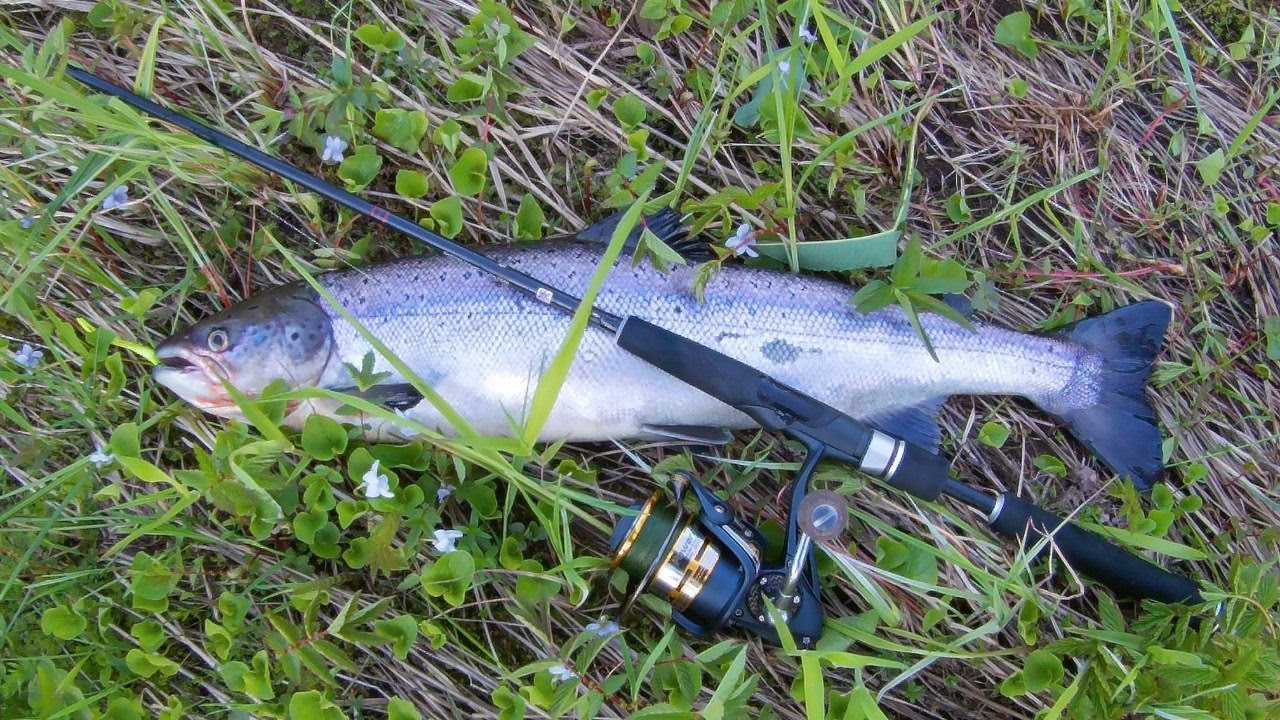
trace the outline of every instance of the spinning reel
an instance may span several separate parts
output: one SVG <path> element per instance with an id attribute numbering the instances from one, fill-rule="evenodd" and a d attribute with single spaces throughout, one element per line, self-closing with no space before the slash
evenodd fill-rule
<path id="1" fill-rule="evenodd" d="M 621 608 L 622 615 L 647 591 L 671 604 L 676 625 L 697 636 L 708 635 L 732 626 L 744 628 L 777 645 L 779 639 L 765 602 L 766 597 L 777 608 L 799 646 L 812 647 L 819 637 L 823 621 L 813 543 L 834 539 L 844 530 L 847 509 L 844 498 L 830 491 L 807 492 L 808 483 L 816 464 L 816 453 L 792 482 L 787 519 L 785 552 L 781 564 L 766 563 L 764 535 L 735 514 L 729 504 L 709 491 L 690 472 L 679 471 L 670 494 L 658 489 L 644 502 L 632 506 L 639 514 L 621 519 L 612 535 L 613 566 L 628 575 L 628 595 Z M 698 502 L 695 510 L 685 508 L 688 491 Z"/>

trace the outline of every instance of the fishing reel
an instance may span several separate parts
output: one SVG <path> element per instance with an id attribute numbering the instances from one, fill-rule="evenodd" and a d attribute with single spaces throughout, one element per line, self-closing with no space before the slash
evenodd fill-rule
<path id="1" fill-rule="evenodd" d="M 848 511 L 843 497 L 829 491 L 805 492 L 813 467 L 806 467 L 791 485 L 785 547 L 782 563 L 765 562 L 765 535 L 735 514 L 731 506 L 708 490 L 690 472 L 678 471 L 671 493 L 658 489 L 644 502 L 631 506 L 638 514 L 621 518 L 612 535 L 613 568 L 619 568 L 628 576 L 628 595 L 619 612 L 624 615 L 646 591 L 671 604 L 677 626 L 700 637 L 732 627 L 744 628 L 775 644 L 780 642 L 765 599 L 777 608 L 799 647 L 812 647 L 819 637 L 823 620 L 813 543 L 833 539 L 843 531 Z M 696 508 L 686 507 L 689 492 L 696 501 Z"/>

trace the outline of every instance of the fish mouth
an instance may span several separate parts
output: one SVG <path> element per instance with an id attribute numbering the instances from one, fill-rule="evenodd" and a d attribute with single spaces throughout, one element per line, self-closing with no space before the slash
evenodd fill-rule
<path id="1" fill-rule="evenodd" d="M 175 355 L 164 357 L 157 355 L 161 366 L 178 370 L 182 372 L 201 372 L 200 366 L 185 357 L 179 355 Z"/>
<path id="2" fill-rule="evenodd" d="M 220 379 L 226 374 L 214 359 L 197 354 L 186 348 L 166 341 L 156 348 L 157 364 L 153 370 L 154 379 L 187 402 L 207 412 L 223 415 L 239 408 L 227 393 Z"/>

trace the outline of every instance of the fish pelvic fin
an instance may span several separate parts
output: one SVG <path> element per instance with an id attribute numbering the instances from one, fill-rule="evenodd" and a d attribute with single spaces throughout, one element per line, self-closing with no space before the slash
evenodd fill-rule
<path id="1" fill-rule="evenodd" d="M 929 399 L 917 405 L 882 412 L 868 418 L 869 422 L 882 431 L 910 442 L 937 454 L 941 448 L 941 431 L 937 421 L 942 404 L 948 399 L 944 396 Z"/>
<path id="2" fill-rule="evenodd" d="M 1155 360 L 1163 347 L 1165 334 L 1172 317 L 1172 308 L 1162 301 L 1145 301 L 1119 308 L 1111 312 L 1057 329 L 1053 334 L 1081 344 L 1098 352 L 1102 360 L 1097 403 L 1083 408 L 1055 409 L 1052 403 L 1041 403 L 1042 407 L 1064 424 L 1073 435 L 1117 474 L 1130 477 L 1138 489 L 1145 491 L 1161 480 L 1164 471 L 1161 433 L 1144 388 Z"/>
<path id="3" fill-rule="evenodd" d="M 691 264 L 711 260 L 714 256 L 707 243 L 696 237 L 691 236 L 682 215 L 673 209 L 668 208 L 643 216 L 630 233 L 624 243 L 623 255 L 634 254 L 638 247 L 643 231 L 647 229 L 666 245 Z M 611 240 L 614 231 L 626 212 L 619 211 L 579 231 L 574 237 L 577 241 L 606 244 Z"/>

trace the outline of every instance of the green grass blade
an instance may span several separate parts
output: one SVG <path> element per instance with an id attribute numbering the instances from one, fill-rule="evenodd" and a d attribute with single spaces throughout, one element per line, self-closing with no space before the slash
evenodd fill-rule
<path id="1" fill-rule="evenodd" d="M 523 435 L 526 445 L 533 446 L 552 411 L 569 371 L 579 344 L 588 324 L 595 300 L 599 291 L 618 258 L 626 238 L 638 221 L 649 195 L 647 191 L 632 204 L 616 227 L 605 252 L 580 303 L 573 316 L 565 337 L 553 360 L 542 374 L 531 401 Z"/>

